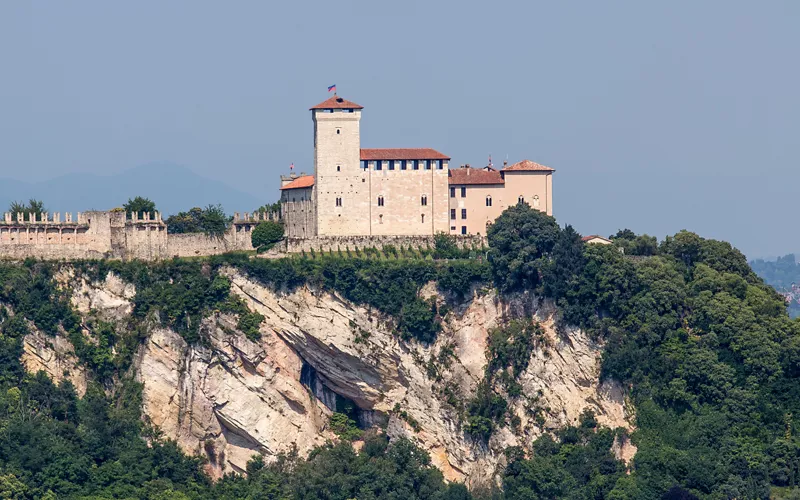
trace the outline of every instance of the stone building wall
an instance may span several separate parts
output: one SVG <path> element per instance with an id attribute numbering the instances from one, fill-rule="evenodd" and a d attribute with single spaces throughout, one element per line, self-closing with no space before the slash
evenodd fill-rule
<path id="1" fill-rule="evenodd" d="M 399 160 L 393 169 L 388 168 L 390 161 L 381 161 L 381 169 L 377 170 L 371 161 L 366 171 L 368 175 L 367 182 L 370 194 L 369 207 L 370 232 L 362 234 L 376 236 L 433 235 L 437 232 L 447 232 L 447 213 L 448 208 L 447 193 L 447 178 L 448 161 L 443 161 L 441 169 L 433 165 L 427 170 L 421 161 L 417 171 L 410 164 L 402 170 L 399 163 L 406 160 Z M 424 196 L 425 205 L 421 204 Z"/>
<path id="2" fill-rule="evenodd" d="M 319 235 L 360 235 L 369 234 L 369 211 L 370 199 L 368 177 L 370 172 L 360 169 L 360 124 L 361 112 L 358 108 L 348 112 L 335 108 L 331 113 L 324 110 L 312 110 L 312 116 L 314 123 L 314 146 L 315 186 L 313 192 L 316 211 L 316 230 Z M 337 205 L 337 197 L 342 199 L 341 205 Z"/>
<path id="3" fill-rule="evenodd" d="M 316 219 L 315 206 L 312 197 L 313 187 L 307 188 L 293 189 L 281 191 L 281 206 L 285 235 L 291 238 L 300 238 L 316 236 L 317 232 L 316 227 Z"/>

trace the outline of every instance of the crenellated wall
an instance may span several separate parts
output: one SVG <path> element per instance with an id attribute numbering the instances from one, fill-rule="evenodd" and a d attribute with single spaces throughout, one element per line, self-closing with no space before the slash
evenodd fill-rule
<path id="1" fill-rule="evenodd" d="M 72 213 L 43 214 L 39 217 L 5 213 L 0 225 L 0 258 L 18 259 L 33 258 L 53 260 L 98 259 L 102 258 L 155 260 L 167 258 L 212 255 L 241 250 L 252 250 L 251 231 L 261 222 L 267 220 L 280 221 L 280 213 L 235 213 L 230 229 L 221 237 L 210 237 L 203 234 L 168 234 L 168 229 L 160 213 L 127 214 L 123 211 L 92 211 L 80 213 L 73 219 Z"/>

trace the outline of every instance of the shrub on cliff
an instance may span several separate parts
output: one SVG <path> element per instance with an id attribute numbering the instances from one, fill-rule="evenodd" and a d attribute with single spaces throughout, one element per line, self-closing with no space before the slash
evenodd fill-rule
<path id="1" fill-rule="evenodd" d="M 261 251 L 265 251 L 271 248 L 284 237 L 284 228 L 282 224 L 274 221 L 263 221 L 257 225 L 251 234 L 251 240 L 253 247 Z"/>

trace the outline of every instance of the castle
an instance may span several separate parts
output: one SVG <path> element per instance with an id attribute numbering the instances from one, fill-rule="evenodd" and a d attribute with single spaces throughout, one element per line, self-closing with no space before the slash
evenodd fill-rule
<path id="1" fill-rule="evenodd" d="M 448 156 L 430 148 L 364 149 L 360 143 L 360 123 L 363 107 L 335 95 L 310 109 L 314 126 L 314 175 L 281 177 L 281 207 L 287 238 L 294 239 L 338 237 L 429 236 L 442 232 L 457 235 L 485 235 L 487 226 L 507 207 L 523 201 L 552 216 L 552 176 L 554 169 L 526 160 L 497 169 L 491 164 L 481 169 L 472 168 L 468 165 L 450 170 Z"/>
<path id="2" fill-rule="evenodd" d="M 429 148 L 362 149 L 360 142 L 360 125 L 362 106 L 335 95 L 310 109 L 314 125 L 314 175 L 281 177 L 281 214 L 234 214 L 232 225 L 222 237 L 209 237 L 203 234 L 170 234 L 160 213 L 127 214 L 120 209 L 79 213 L 75 219 L 68 213 L 42 214 L 38 217 L 6 213 L 0 223 L 0 258 L 82 259 L 105 258 L 156 260 L 166 258 L 211 255 L 240 250 L 252 250 L 251 231 L 263 220 L 283 220 L 287 240 L 281 250 L 288 252 L 373 247 L 388 245 L 414 247 L 429 246 L 435 233 L 455 234 L 459 245 L 480 246 L 484 245 L 487 226 L 507 207 L 523 201 L 552 216 L 552 169 L 527 160 L 497 169 L 491 164 L 479 170 L 466 165 L 451 170 L 448 156 Z"/>

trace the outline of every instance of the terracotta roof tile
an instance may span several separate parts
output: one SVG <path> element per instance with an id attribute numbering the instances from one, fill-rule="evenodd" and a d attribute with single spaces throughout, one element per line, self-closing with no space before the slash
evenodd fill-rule
<path id="1" fill-rule="evenodd" d="M 504 180 L 500 173 L 496 171 L 489 171 L 481 169 L 465 168 L 449 169 L 449 185 L 481 185 L 504 184 Z"/>
<path id="2" fill-rule="evenodd" d="M 582 241 L 585 242 L 596 239 L 603 240 L 603 241 L 611 243 L 611 240 L 608 239 L 598 235 L 589 235 L 581 238 Z"/>
<path id="3" fill-rule="evenodd" d="M 364 149 L 363 147 L 360 151 L 361 160 L 449 160 L 449 157 L 431 148 L 396 148 Z"/>
<path id="4" fill-rule="evenodd" d="M 291 182 L 280 188 L 280 190 L 298 189 L 303 188 L 307 188 L 313 186 L 315 180 L 313 175 L 305 175 L 297 178 Z"/>
<path id="5" fill-rule="evenodd" d="M 504 171 L 537 171 L 554 172 L 555 169 L 539 164 L 529 160 L 523 160 L 519 162 L 509 166 L 502 169 Z"/>
<path id="6" fill-rule="evenodd" d="M 322 109 L 363 109 L 363 106 L 350 101 L 344 99 L 336 95 L 311 108 L 309 110 Z"/>

